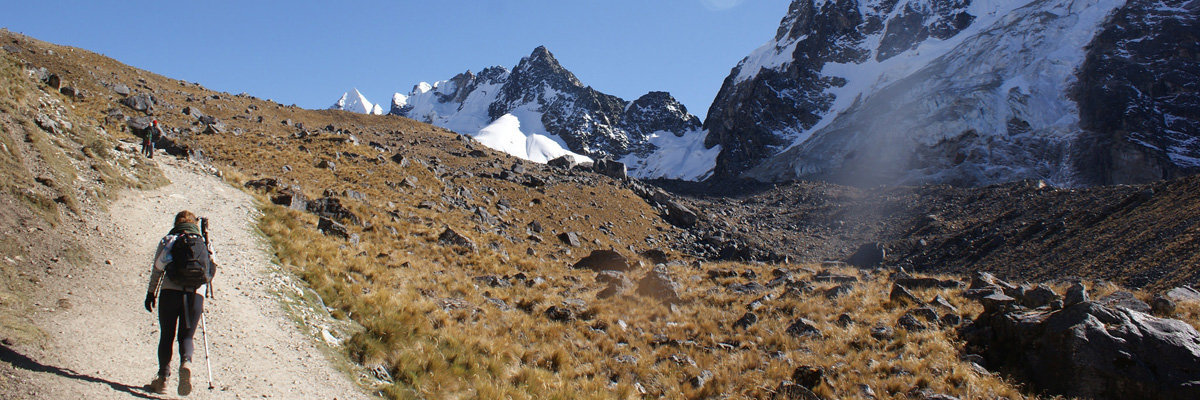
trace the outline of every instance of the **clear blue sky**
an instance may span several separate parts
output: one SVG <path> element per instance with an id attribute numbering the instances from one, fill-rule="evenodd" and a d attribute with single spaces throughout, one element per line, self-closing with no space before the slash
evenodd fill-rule
<path id="1" fill-rule="evenodd" d="M 743 57 L 772 38 L 790 0 L 576 0 L 266 1 L 50 1 L 1 0 L 0 26 L 43 40 L 99 52 L 130 65 L 175 78 L 198 82 L 217 91 L 241 92 L 307 108 L 326 108 L 348 89 L 356 87 L 373 102 L 382 103 L 386 112 L 393 92 L 408 93 L 416 82 L 444 80 L 468 69 L 475 71 L 495 64 L 511 68 L 538 45 L 544 45 L 587 86 L 630 100 L 652 90 L 669 91 L 702 119 L 726 75 Z"/>

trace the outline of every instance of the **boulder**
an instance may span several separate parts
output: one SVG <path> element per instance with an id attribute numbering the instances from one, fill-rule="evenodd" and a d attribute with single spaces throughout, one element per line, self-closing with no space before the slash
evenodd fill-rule
<path id="1" fill-rule="evenodd" d="M 140 94 L 124 98 L 120 101 L 120 103 L 134 110 L 144 112 L 152 111 L 156 103 L 152 96 L 145 94 Z"/>
<path id="2" fill-rule="evenodd" d="M 279 188 L 279 183 L 278 179 L 274 178 L 263 178 L 259 179 L 248 181 L 244 184 L 244 187 L 258 190 L 262 191 L 269 192 L 273 191 Z"/>
<path id="3" fill-rule="evenodd" d="M 345 239 L 350 239 L 350 234 L 345 225 L 326 217 L 320 217 L 318 224 L 318 230 L 327 235 L 338 237 Z"/>
<path id="4" fill-rule="evenodd" d="M 1200 302 L 1200 292 L 1188 286 L 1180 286 L 1182 287 L 1177 287 L 1170 290 L 1166 293 L 1166 297 L 1177 302 Z"/>
<path id="5" fill-rule="evenodd" d="M 275 204 L 284 206 L 294 210 L 303 211 L 307 209 L 307 199 L 299 189 L 295 188 L 286 188 L 280 190 L 279 194 L 272 197 L 271 201 Z"/>
<path id="6" fill-rule="evenodd" d="M 698 215 L 688 207 L 677 201 L 671 200 L 665 204 L 667 211 L 666 220 L 673 225 L 684 228 L 689 228 L 695 226 L 698 221 Z"/>
<path id="7" fill-rule="evenodd" d="M 1048 306 L 1057 301 L 1062 301 L 1062 297 L 1055 292 L 1052 288 L 1044 284 L 1040 284 L 1036 287 L 1025 291 L 1020 299 L 1021 305 L 1031 308 L 1038 308 Z"/>
<path id="8" fill-rule="evenodd" d="M 588 166 L 587 164 L 577 157 L 569 154 L 565 154 L 547 162 L 547 165 L 558 168 L 567 169 L 571 169 L 580 166 Z"/>
<path id="9" fill-rule="evenodd" d="M 1158 318 L 1125 307 L 1111 307 L 1099 302 L 1086 301 L 1052 311 L 1046 310 L 986 311 L 963 331 L 962 336 L 970 347 L 982 349 L 988 366 L 1010 371 L 1037 391 L 1070 397 L 1123 399 L 1127 398 L 1184 399 L 1200 399 L 1200 334 L 1191 325 L 1178 320 Z"/>
<path id="10" fill-rule="evenodd" d="M 637 294 L 658 299 L 664 303 L 672 304 L 683 303 L 678 294 L 680 286 L 673 278 L 665 267 L 661 266 L 657 266 L 650 271 L 639 281 L 637 289 Z"/>
<path id="11" fill-rule="evenodd" d="M 812 321 L 805 318 L 798 318 L 791 323 L 785 331 L 789 335 L 797 337 L 821 337 L 821 331 L 815 327 L 815 322 Z"/>
<path id="12" fill-rule="evenodd" d="M 850 284 L 859 282 L 859 278 L 855 276 L 835 273 L 827 271 L 821 271 L 814 276 L 811 280 L 818 282 L 830 282 L 842 284 L 850 283 Z"/>
<path id="13" fill-rule="evenodd" d="M 803 365 L 797 367 L 793 372 L 791 377 L 793 382 L 808 389 L 813 389 L 825 382 L 825 372 L 823 368 Z"/>
<path id="14" fill-rule="evenodd" d="M 751 312 L 747 312 L 741 317 L 733 323 L 732 327 L 736 329 L 746 329 L 758 322 L 758 317 L 755 313 Z"/>
<path id="15" fill-rule="evenodd" d="M 1159 294 L 1160 295 L 1155 295 L 1150 304 L 1151 305 L 1152 313 L 1157 316 L 1164 317 L 1170 317 L 1174 315 L 1177 307 L 1176 303 L 1166 296 Z"/>
<path id="16" fill-rule="evenodd" d="M 777 388 L 771 398 L 774 400 L 819 400 L 822 399 L 811 390 L 793 382 L 784 380 Z"/>
<path id="17" fill-rule="evenodd" d="M 897 322 L 897 326 L 902 329 L 913 332 L 920 331 L 928 329 L 926 325 L 918 320 L 914 315 L 907 313 L 902 315 Z"/>
<path id="18" fill-rule="evenodd" d="M 438 240 L 442 245 L 449 246 L 459 246 L 468 250 L 475 250 L 476 247 L 473 241 L 450 228 L 451 227 L 446 227 L 443 232 L 439 235 Z"/>
<path id="19" fill-rule="evenodd" d="M 877 243 L 867 243 L 860 246 L 845 262 L 849 264 L 858 267 L 874 267 L 880 265 L 886 257 L 886 250 L 881 244 Z"/>
<path id="20" fill-rule="evenodd" d="M 122 96 L 128 96 L 132 93 L 130 89 L 127 85 L 123 84 L 117 84 L 112 87 L 112 89 L 115 93 Z"/>
<path id="21" fill-rule="evenodd" d="M 333 219 L 344 220 L 349 221 L 354 224 L 360 224 L 360 219 L 348 209 L 342 205 L 340 199 L 333 197 L 324 197 L 312 201 L 307 204 L 307 210 L 312 213 L 321 216 Z"/>
<path id="22" fill-rule="evenodd" d="M 916 304 L 923 304 L 913 293 L 903 286 L 894 283 L 891 290 L 889 297 L 890 302 L 898 305 L 907 303 Z"/>
<path id="23" fill-rule="evenodd" d="M 906 277 L 908 278 L 904 278 L 896 279 L 895 282 L 909 289 L 927 289 L 932 288 L 955 289 L 959 288 L 963 286 L 962 282 L 951 279 L 943 280 L 932 278 Z"/>
<path id="24" fill-rule="evenodd" d="M 574 232 L 567 232 L 556 235 L 563 243 L 568 245 L 572 247 L 577 247 L 581 245 L 578 233 Z"/>
<path id="25" fill-rule="evenodd" d="M 990 295 L 986 296 L 979 300 L 983 306 L 985 311 L 983 312 L 998 312 L 1006 310 L 1017 303 L 1016 299 L 1001 293 L 995 293 Z"/>
<path id="26" fill-rule="evenodd" d="M 604 289 L 597 293 L 597 298 L 604 299 L 625 294 L 630 292 L 634 286 L 631 280 L 627 278 L 625 274 L 617 271 L 601 271 L 597 276 L 596 281 L 602 283 L 608 284 Z"/>
<path id="27" fill-rule="evenodd" d="M 626 258 L 616 251 L 610 250 L 594 250 L 587 256 L 581 259 L 571 267 L 575 269 L 587 269 L 593 271 L 628 271 L 632 270 Z"/>
<path id="28" fill-rule="evenodd" d="M 725 287 L 732 292 L 738 294 L 755 294 L 766 290 L 766 287 L 756 282 L 748 282 L 750 283 L 738 284 L 730 284 Z"/>
<path id="29" fill-rule="evenodd" d="M 1097 300 L 1101 303 L 1109 307 L 1127 309 L 1144 313 L 1150 313 L 1152 309 L 1150 305 L 1136 298 L 1133 293 L 1126 291 L 1118 291 Z"/>
<path id="30" fill-rule="evenodd" d="M 605 159 L 598 159 L 594 161 L 593 168 L 595 172 L 615 179 L 622 180 L 627 178 L 627 168 L 625 164 L 617 161 Z"/>
<path id="31" fill-rule="evenodd" d="M 550 306 L 544 313 L 549 320 L 561 322 L 568 322 L 576 319 L 576 313 L 568 307 Z"/>
<path id="32" fill-rule="evenodd" d="M 841 284 L 828 289 L 824 293 L 825 298 L 833 299 L 849 293 L 853 290 L 853 285 L 848 283 L 844 284 Z"/>
<path id="33" fill-rule="evenodd" d="M 1065 306 L 1069 306 L 1089 301 L 1089 297 L 1085 287 L 1081 282 L 1076 282 L 1070 287 L 1069 287 L 1063 300 Z"/>
<path id="34" fill-rule="evenodd" d="M 668 255 L 664 251 L 657 249 L 648 249 L 638 254 L 651 262 L 651 264 L 666 264 L 669 260 Z"/>

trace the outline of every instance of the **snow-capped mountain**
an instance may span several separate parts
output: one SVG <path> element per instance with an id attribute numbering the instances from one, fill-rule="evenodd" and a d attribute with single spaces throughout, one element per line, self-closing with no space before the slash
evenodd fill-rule
<path id="1" fill-rule="evenodd" d="M 705 149 L 699 119 L 687 112 L 686 108 L 666 92 L 651 92 L 633 101 L 606 94 L 584 85 L 544 47 L 538 47 L 511 70 L 497 66 L 483 69 L 477 74 L 467 71 L 448 80 L 431 84 L 422 82 L 406 95 L 398 93 L 393 97 L 390 114 L 405 116 L 475 137 L 485 144 L 517 156 L 537 161 L 551 154 L 573 154 L 592 157 L 618 159 L 628 165 L 632 176 L 695 179 L 704 177 L 712 170 L 719 148 Z"/>
<path id="2" fill-rule="evenodd" d="M 746 176 L 766 181 L 814 178 L 856 184 L 931 182 L 976 185 L 1021 179 L 1044 179 L 1062 186 L 1141 182 L 1200 172 L 1200 35 L 1200 0 L 794 0 L 774 39 L 749 55 L 731 71 L 708 113 L 706 146 L 721 146 L 716 169 L 717 176 Z"/>
<path id="3" fill-rule="evenodd" d="M 378 104 L 374 104 L 370 101 L 355 88 L 340 97 L 330 109 L 348 111 L 367 114 L 379 115 L 383 115 L 382 107 Z"/>

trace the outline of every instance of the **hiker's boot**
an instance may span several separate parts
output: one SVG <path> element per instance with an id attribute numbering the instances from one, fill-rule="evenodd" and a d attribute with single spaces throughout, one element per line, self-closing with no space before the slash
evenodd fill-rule
<path id="1" fill-rule="evenodd" d="M 179 379 L 178 394 L 182 396 L 186 396 L 190 394 L 192 390 L 191 380 L 190 361 L 181 361 L 179 369 Z"/>
<path id="2" fill-rule="evenodd" d="M 160 371 L 157 375 L 146 388 L 150 392 L 158 394 L 167 394 L 166 386 L 168 377 L 168 373 L 165 371 Z"/>

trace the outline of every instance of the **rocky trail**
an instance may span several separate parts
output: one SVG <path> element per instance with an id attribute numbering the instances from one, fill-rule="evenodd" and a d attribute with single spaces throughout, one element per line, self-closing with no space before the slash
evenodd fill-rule
<path id="1" fill-rule="evenodd" d="M 155 160 L 171 184 L 156 190 L 127 192 L 110 206 L 107 213 L 91 213 L 83 223 L 65 224 L 57 229 L 74 229 L 84 243 L 90 243 L 91 262 L 80 266 L 55 264 L 40 293 L 29 294 L 38 305 L 36 314 L 30 316 L 48 336 L 41 347 L 4 344 L 0 371 L 14 387 L 0 388 L 0 397 L 14 399 L 176 398 L 178 352 L 174 356 L 168 396 L 153 395 L 141 388 L 152 379 L 157 364 L 155 352 L 159 330 L 156 316 L 143 309 L 142 302 L 149 273 L 148 268 L 156 243 L 171 227 L 173 214 L 185 208 L 211 220 L 210 235 L 218 267 L 214 298 L 205 301 L 214 389 L 209 390 L 201 334 L 197 332 L 193 374 L 194 392 L 187 398 L 206 399 L 277 398 L 330 399 L 369 398 L 348 376 L 335 368 L 326 344 L 303 332 L 281 303 L 301 289 L 271 262 L 266 242 L 254 232 L 257 212 L 250 197 L 191 163 L 162 155 Z M 305 325 L 321 325 L 305 316 Z"/>

